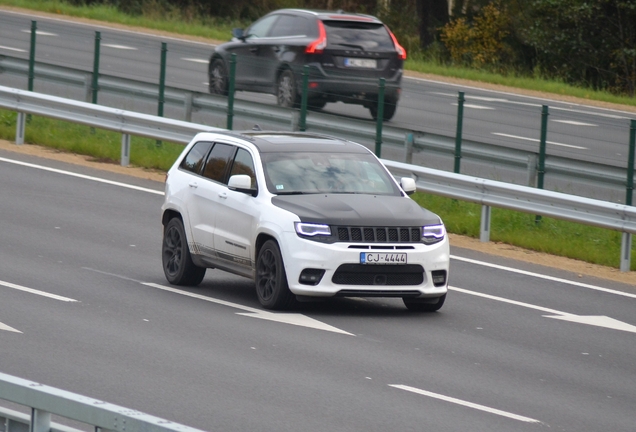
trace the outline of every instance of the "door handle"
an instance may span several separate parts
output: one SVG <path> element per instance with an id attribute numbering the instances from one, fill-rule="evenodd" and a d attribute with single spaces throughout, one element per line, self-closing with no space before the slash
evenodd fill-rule
<path id="1" fill-rule="evenodd" d="M 252 47 L 254 48 L 250 48 L 249 50 L 251 53 L 255 53 L 258 52 L 259 48 L 257 47 Z"/>
<path id="2" fill-rule="evenodd" d="M 220 192 L 218 195 L 219 197 L 223 199 L 227 199 L 227 193 L 225 192 Z"/>
<path id="3" fill-rule="evenodd" d="M 197 188 L 198 186 L 197 182 L 192 181 L 192 182 L 189 183 L 189 186 L 192 188 Z"/>

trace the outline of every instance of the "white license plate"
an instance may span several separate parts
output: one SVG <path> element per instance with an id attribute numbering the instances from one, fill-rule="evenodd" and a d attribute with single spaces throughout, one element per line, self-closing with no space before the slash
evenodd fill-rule
<path id="1" fill-rule="evenodd" d="M 360 264 L 383 264 L 402 265 L 407 264 L 407 253 L 387 253 L 365 252 L 360 252 Z"/>
<path id="2" fill-rule="evenodd" d="M 373 68 L 377 68 L 377 61 L 374 59 L 347 58 L 346 58 L 345 57 L 344 61 L 345 67 Z"/>

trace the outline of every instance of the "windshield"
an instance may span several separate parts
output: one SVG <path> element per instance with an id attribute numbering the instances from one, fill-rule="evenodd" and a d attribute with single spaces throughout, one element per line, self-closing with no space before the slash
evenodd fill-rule
<path id="1" fill-rule="evenodd" d="M 304 152 L 300 153 L 266 153 L 262 155 L 268 190 L 275 194 L 351 193 L 389 195 L 401 195 L 395 183 L 379 162 L 370 154 L 350 153 L 336 153 L 330 154 L 318 152 Z"/>

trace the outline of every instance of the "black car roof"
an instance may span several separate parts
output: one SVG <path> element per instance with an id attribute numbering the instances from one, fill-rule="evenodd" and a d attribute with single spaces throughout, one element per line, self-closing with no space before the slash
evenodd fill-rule
<path id="1" fill-rule="evenodd" d="M 338 20 L 345 21 L 368 22 L 382 24 L 382 22 L 376 17 L 364 14 L 344 12 L 343 10 L 334 11 L 300 9 L 281 9 L 271 13 L 278 13 L 282 12 L 300 14 L 311 15 L 321 20 Z"/>
<path id="2" fill-rule="evenodd" d="M 364 146 L 350 141 L 326 135 L 307 133 L 272 131 L 246 131 L 238 133 L 231 134 L 248 140 L 258 148 L 259 152 L 263 153 L 292 151 L 296 152 L 301 151 L 321 151 L 335 153 L 360 153 L 362 154 L 370 152 Z"/>

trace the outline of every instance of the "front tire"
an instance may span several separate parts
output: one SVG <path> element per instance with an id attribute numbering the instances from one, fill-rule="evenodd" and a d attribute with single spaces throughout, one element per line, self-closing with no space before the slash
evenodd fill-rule
<path id="1" fill-rule="evenodd" d="M 170 284 L 179 285 L 195 286 L 199 285 L 205 276 L 206 268 L 196 266 L 193 262 L 190 254 L 182 221 L 175 217 L 169 221 L 164 230 L 162 250 L 162 260 L 165 277 Z"/>
<path id="2" fill-rule="evenodd" d="M 277 98 L 277 104 L 282 107 L 291 108 L 299 107 L 300 99 L 297 90 L 296 81 L 293 72 L 287 68 L 278 77 L 276 94 Z"/>
<path id="3" fill-rule="evenodd" d="M 408 310 L 416 312 L 434 312 L 439 310 L 443 305 L 445 301 L 446 295 L 445 294 L 437 298 L 426 298 L 422 299 L 418 298 L 409 298 L 407 297 L 403 298 L 403 301 Z"/>
<path id="4" fill-rule="evenodd" d="M 223 60 L 217 58 L 213 60 L 210 66 L 209 71 L 209 92 L 212 94 L 216 94 L 224 96 L 228 96 L 228 74 L 227 69 Z"/>
<path id="5" fill-rule="evenodd" d="M 295 295 L 289 290 L 283 260 L 278 246 L 276 242 L 272 240 L 267 240 L 259 251 L 256 266 L 256 290 L 259 301 L 264 308 L 269 309 L 286 309 L 292 306 L 295 302 Z"/>

